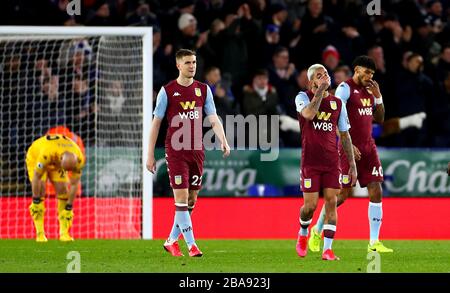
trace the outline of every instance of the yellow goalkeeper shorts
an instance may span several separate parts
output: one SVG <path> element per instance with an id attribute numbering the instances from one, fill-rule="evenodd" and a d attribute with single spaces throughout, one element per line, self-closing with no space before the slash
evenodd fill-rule
<path id="1" fill-rule="evenodd" d="M 40 180 L 45 182 L 48 178 L 53 182 L 69 182 L 68 173 L 68 172 L 62 169 L 63 168 L 59 169 L 51 167 L 46 169 L 45 169 L 43 174 Z M 34 177 L 34 172 L 37 164 L 35 159 L 30 156 L 27 155 L 26 161 L 26 165 L 30 182 L 32 182 L 32 181 Z"/>

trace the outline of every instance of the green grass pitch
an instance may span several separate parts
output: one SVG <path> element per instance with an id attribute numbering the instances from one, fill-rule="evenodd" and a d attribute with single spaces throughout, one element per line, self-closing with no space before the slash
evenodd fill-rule
<path id="1" fill-rule="evenodd" d="M 56 240 L 51 240 L 47 243 L 36 243 L 32 240 L 0 240 L 0 272 L 66 272 L 66 268 L 72 259 L 66 259 L 69 251 L 76 251 L 80 253 L 81 272 L 177 272 L 181 273 L 204 272 L 222 272 L 226 273 L 253 272 L 291 272 L 366 272 L 370 260 L 367 259 L 367 241 L 337 240 L 334 244 L 334 251 L 342 259 L 337 262 L 328 262 L 320 260 L 320 254 L 309 252 L 306 258 L 300 259 L 296 254 L 294 240 L 201 240 L 196 241 L 205 255 L 201 258 L 191 258 L 187 256 L 174 258 L 162 249 L 163 240 L 78 240 L 72 243 L 61 243 Z M 395 249 L 394 254 L 381 254 L 381 272 L 450 272 L 450 241 L 384 241 L 386 245 Z M 181 240 L 181 248 L 186 256 L 187 249 Z"/>

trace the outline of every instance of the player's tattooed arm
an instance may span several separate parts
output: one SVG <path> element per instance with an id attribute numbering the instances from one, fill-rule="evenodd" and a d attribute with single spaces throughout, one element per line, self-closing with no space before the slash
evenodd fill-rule
<path id="1" fill-rule="evenodd" d="M 327 89 L 329 88 L 331 81 L 330 83 L 330 78 L 328 75 L 324 75 L 319 79 L 319 83 L 313 98 L 309 104 L 303 109 L 302 113 L 303 117 L 309 120 L 313 120 L 316 115 L 318 111 L 321 104 L 322 99 L 327 96 Z"/>
<path id="2" fill-rule="evenodd" d="M 352 142 L 351 137 L 348 131 L 342 131 L 344 132 L 340 132 L 341 138 L 341 142 L 345 153 L 347 157 L 350 168 L 349 169 L 349 174 L 351 181 L 352 186 L 357 183 L 356 182 L 357 176 L 357 172 L 354 154 L 353 150 L 353 146 Z"/>

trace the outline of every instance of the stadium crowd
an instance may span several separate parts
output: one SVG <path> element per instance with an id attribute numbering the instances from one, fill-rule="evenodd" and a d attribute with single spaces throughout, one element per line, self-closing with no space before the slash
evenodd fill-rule
<path id="1" fill-rule="evenodd" d="M 353 0 L 166 0 L 81 0 L 81 15 L 70 16 L 65 9 L 71 0 L 15 1 L 0 1 L 0 24 L 21 25 L 153 26 L 154 92 L 177 75 L 174 54 L 180 47 L 197 51 L 198 66 L 196 78 L 209 84 L 212 90 L 219 116 L 238 114 L 270 115 L 277 114 L 297 119 L 294 100 L 296 94 L 307 87 L 306 67 L 314 63 L 324 63 L 332 76 L 333 88 L 351 76 L 351 62 L 357 55 L 366 54 L 375 60 L 377 68 L 374 78 L 380 84 L 386 109 L 386 118 L 412 117 L 412 123 L 398 134 L 378 137 L 377 144 L 384 146 L 427 147 L 450 147 L 450 0 L 425 0 L 381 1 L 381 15 L 368 15 L 366 8 L 369 1 Z M 92 113 L 99 111 L 92 97 L 87 53 L 91 44 L 85 44 L 69 62 L 73 62 L 70 74 L 63 77 L 71 79 L 65 92 L 72 92 L 73 99 L 66 99 L 80 106 L 79 114 L 65 120 L 64 124 L 78 123 L 84 126 L 78 130 L 88 144 L 92 144 Z M 20 59 L 3 60 L 2 79 L 10 81 L 2 96 L 2 105 L 14 105 L 13 101 L 5 101 L 5 97 L 21 99 L 22 95 L 4 94 L 9 90 L 16 91 L 26 79 L 11 75 L 20 75 Z M 49 98 L 49 104 L 57 93 L 62 76 L 52 75 L 48 60 L 44 57 L 34 64 L 40 72 L 42 90 Z M 281 127 L 282 146 L 300 147 L 299 134 Z M 62 115 L 55 116 L 49 124 L 61 124 Z M 27 108 L 7 112 L 18 115 Z M 77 66 L 84 73 L 77 75 Z M 55 111 L 62 111 L 54 102 Z M 162 147 L 164 134 L 158 144 Z M 81 124 L 77 119 L 88 121 Z"/>

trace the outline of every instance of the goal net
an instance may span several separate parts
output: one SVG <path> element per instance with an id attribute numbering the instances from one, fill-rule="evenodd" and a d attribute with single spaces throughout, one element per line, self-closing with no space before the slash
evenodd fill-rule
<path id="1" fill-rule="evenodd" d="M 0 34 L 0 125 L 1 133 L 0 184 L 0 238 L 35 238 L 33 223 L 28 211 L 31 200 L 31 186 L 27 173 L 25 162 L 26 151 L 34 140 L 50 132 L 54 134 L 70 131 L 73 139 L 85 149 L 86 165 L 83 171 L 82 186 L 78 191 L 74 206 L 74 221 L 70 232 L 74 238 L 142 238 L 142 220 L 143 168 L 142 159 L 143 148 L 143 37 L 138 35 L 94 35 L 91 31 L 90 35 L 40 34 Z M 45 230 L 48 238 L 58 238 L 57 201 L 52 185 L 47 183 L 45 204 Z"/>

